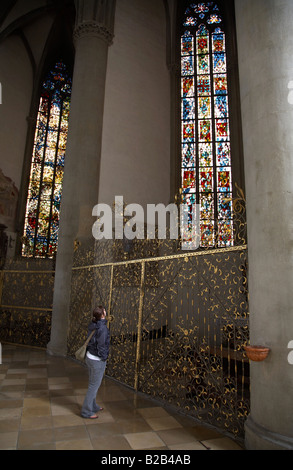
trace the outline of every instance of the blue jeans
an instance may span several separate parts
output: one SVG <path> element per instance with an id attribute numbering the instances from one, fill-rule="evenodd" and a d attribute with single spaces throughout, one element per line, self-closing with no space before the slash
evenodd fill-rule
<path id="1" fill-rule="evenodd" d="M 96 397 L 97 393 L 102 381 L 104 374 L 106 366 L 106 361 L 98 361 L 90 359 L 86 357 L 85 361 L 88 368 L 89 376 L 89 381 L 87 393 L 85 397 L 81 412 L 82 417 L 87 418 L 92 416 L 97 413 L 100 409 L 99 405 L 97 405 L 96 401 Z"/>

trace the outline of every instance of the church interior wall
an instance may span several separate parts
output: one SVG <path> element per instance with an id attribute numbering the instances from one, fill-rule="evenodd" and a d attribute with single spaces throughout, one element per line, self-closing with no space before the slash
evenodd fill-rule
<path id="1" fill-rule="evenodd" d="M 32 2 L 17 2 L 0 29 L 0 33 L 5 34 L 5 29 L 15 23 L 16 32 L 7 36 L 0 43 L 0 60 L 2 95 L 0 122 L 1 136 L 0 146 L 1 160 L 1 169 L 5 175 L 13 180 L 19 190 L 22 176 L 22 170 L 27 134 L 27 118 L 30 114 L 31 103 L 34 86 L 34 69 L 32 61 L 37 69 L 41 59 L 52 22 L 52 17 L 50 13 L 24 22 L 19 18 L 23 15 L 28 15 L 33 7 L 43 7 L 42 2 Z M 32 57 L 28 56 L 31 51 Z M 17 24 L 19 20 L 19 30 Z"/>
<path id="2" fill-rule="evenodd" d="M 115 35 L 113 44 L 109 49 L 103 130 L 101 168 L 99 202 L 113 204 L 115 195 L 124 197 L 124 203 L 139 203 L 145 208 L 147 203 L 169 203 L 170 181 L 170 80 L 166 62 L 166 20 L 163 2 L 142 0 L 137 1 L 135 10 L 131 0 L 122 0 L 117 3 L 115 21 Z"/>
<path id="3" fill-rule="evenodd" d="M 27 124 L 26 118 L 28 118 L 33 85 L 33 79 L 31 66 L 23 44 L 20 38 L 16 36 L 10 36 L 4 43 L 0 44 L 0 59 L 1 73 L 2 99 L 0 120 L 1 138 L 0 144 L 1 162 L 1 168 L 6 177 L 12 178 L 17 188 L 20 187 L 22 172 L 22 165 L 26 138 Z"/>
<path id="4" fill-rule="evenodd" d="M 292 160 L 290 152 L 292 146 L 291 117 L 293 68 L 291 27 L 293 11 L 289 0 L 279 0 L 278 10 L 276 0 L 235 0 L 239 53 L 241 110 L 236 101 L 237 113 L 242 111 L 235 147 L 244 140 L 245 186 L 242 167 L 236 168 L 235 181 L 247 193 L 250 309 L 249 320 L 252 341 L 260 341 L 271 348 L 269 359 L 257 369 L 254 364 L 250 376 L 252 386 L 252 415 L 260 425 L 282 436 L 289 436 L 292 449 L 292 407 L 288 390 L 292 390 L 292 381 L 286 358 L 292 322 L 291 308 L 292 250 L 289 216 L 292 212 Z M 146 210 L 147 204 L 173 203 L 175 184 L 174 169 L 177 151 L 174 135 L 174 114 L 175 102 L 174 83 L 177 64 L 168 54 L 168 29 L 166 7 L 172 10 L 177 0 L 117 0 L 116 5 L 114 40 L 108 51 L 104 111 L 100 118 L 103 123 L 101 160 L 96 203 L 114 204 L 115 196 L 123 196 L 125 204 L 138 203 Z M 42 346 L 46 347 L 50 335 L 54 288 L 55 260 L 41 260 L 20 258 L 13 260 L 14 250 L 9 248 L 18 229 L 22 231 L 23 206 L 16 210 L 18 196 L 25 203 L 31 152 L 33 129 L 40 80 L 49 55 L 62 40 L 55 36 L 54 47 L 50 49 L 48 40 L 56 13 L 55 3 L 42 0 L 18 0 L 0 27 L 1 112 L 0 117 L 0 198 L 0 222 L 8 226 L 9 243 L 2 294 L 2 304 L 12 302 L 3 317 L 7 325 L 7 338 L 12 325 L 16 332 L 30 328 L 33 336 L 37 328 L 46 331 Z M 213 265 L 198 261 L 198 272 L 202 276 L 206 267 L 206 284 L 215 284 L 215 293 L 200 280 L 195 284 L 186 269 L 186 280 L 172 283 L 177 294 L 176 301 L 162 289 L 163 271 L 154 271 L 151 284 L 145 283 L 145 301 L 150 303 L 162 293 L 163 301 L 159 316 L 150 321 L 150 331 L 176 327 L 182 313 L 195 304 L 198 312 L 197 324 L 198 338 L 214 337 L 215 349 L 229 343 L 231 329 L 248 330 L 247 266 L 242 264 L 236 272 L 223 259 L 226 255 L 218 255 Z M 113 292 L 123 291 L 122 301 L 137 296 L 140 284 L 124 285 L 123 273 L 113 286 Z M 234 292 L 224 290 L 232 281 L 239 298 L 240 306 L 235 304 Z M 89 305 L 93 300 L 93 287 L 88 283 Z M 104 262 L 120 261 L 112 252 Z M 72 294 L 74 285 L 68 281 L 66 296 Z M 59 317 L 55 315 L 60 330 L 67 332 Z M 57 283 L 66 273 L 66 269 L 59 269 Z M 278 194 L 271 189 L 276 181 L 281 189 Z M 83 175 L 82 187 L 86 194 L 88 182 Z M 281 413 L 268 408 L 280 403 Z M 191 324 L 191 315 L 182 326 L 187 329 Z M 75 2 L 66 2 L 72 15 Z M 126 260 L 135 254 L 126 251 L 122 253 Z M 236 60 L 230 65 L 233 72 L 238 71 Z M 35 313 L 29 319 L 27 312 L 30 306 Z M 227 298 L 232 302 L 230 309 L 224 305 Z M 212 273 L 223 276 L 215 282 Z M 232 93 L 238 99 L 238 87 Z M 242 163 L 242 149 L 237 160 Z M 228 312 L 227 318 L 222 315 L 222 309 Z M 14 297 L 9 294 L 14 285 Z M 19 344 L 24 339 L 19 332 Z M 235 276 L 230 283 L 228 274 Z M 157 247 L 156 255 L 163 255 Z M 22 289 L 16 292 L 18 282 Z M 77 308 L 79 316 L 82 303 Z"/>
<path id="5" fill-rule="evenodd" d="M 19 1 L 15 2 L 15 3 L 0 27 L 0 32 L 4 31 L 5 29 L 9 27 L 29 13 L 33 11 L 41 9 L 46 6 L 46 0 L 27 0 L 23 1 Z"/>
<path id="6" fill-rule="evenodd" d="M 34 88 L 35 73 L 39 66 L 53 19 L 50 13 L 23 24 L 21 29 L 13 34 L 7 35 L 0 43 L 1 93 L 1 111 L 0 119 L 1 139 L 0 143 L 1 165 L 1 201 L 0 222 L 7 227 L 6 232 L 10 241 L 7 252 L 7 258 L 12 258 L 15 253 L 16 232 L 17 228 L 16 213 L 18 201 L 24 177 L 23 172 L 25 157 L 25 152 L 28 132 L 29 120 L 31 116 L 32 100 Z M 9 21 L 18 21 L 18 13 L 12 10 Z M 30 10 L 26 2 L 26 14 Z M 4 34 L 5 24 L 1 28 Z"/>

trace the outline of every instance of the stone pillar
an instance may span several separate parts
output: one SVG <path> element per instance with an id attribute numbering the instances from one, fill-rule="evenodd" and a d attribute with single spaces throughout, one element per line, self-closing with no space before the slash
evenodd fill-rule
<path id="1" fill-rule="evenodd" d="M 74 247 L 77 242 L 85 251 L 93 244 L 92 229 L 93 222 L 92 209 L 98 202 L 99 179 L 104 102 L 108 49 L 113 39 L 113 32 L 115 5 L 115 0 L 76 0 L 76 24 L 74 32 L 75 52 L 75 57 L 69 126 L 62 197 L 57 259 L 54 292 L 51 339 L 47 349 L 50 354 L 66 355 L 71 282 L 71 270 L 73 262 Z"/>
<path id="2" fill-rule="evenodd" d="M 292 58 L 293 44 L 292 24 L 293 20 L 293 0 L 235 0 L 239 60 L 247 204 L 250 308 L 250 343 L 270 347 L 270 354 L 264 362 L 251 362 L 251 412 L 246 424 L 246 448 L 252 450 L 293 449 L 293 367 L 288 360 L 288 346 L 293 337 L 293 227 L 292 223 L 293 205 L 293 102 L 290 91 L 293 86 L 293 62 Z"/>

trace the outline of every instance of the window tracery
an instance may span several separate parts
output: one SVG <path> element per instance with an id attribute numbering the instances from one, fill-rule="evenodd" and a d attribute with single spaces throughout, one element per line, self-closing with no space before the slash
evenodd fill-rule
<path id="1" fill-rule="evenodd" d="M 226 38 L 222 15 L 216 1 L 202 3 L 190 3 L 185 12 L 183 23 L 183 31 L 181 37 L 181 178 L 183 202 L 188 208 L 188 218 L 189 222 L 184 235 L 185 240 L 190 239 L 194 222 L 192 218 L 194 204 L 198 204 L 200 208 L 200 248 L 233 246 L 232 170 L 231 157 L 227 63 Z"/>
<path id="2" fill-rule="evenodd" d="M 35 135 L 25 216 L 22 250 L 22 256 L 50 258 L 54 256 L 57 250 L 60 210 L 65 157 L 70 107 L 71 85 L 71 77 L 65 64 L 60 59 L 50 71 L 43 83 L 39 105 Z"/>

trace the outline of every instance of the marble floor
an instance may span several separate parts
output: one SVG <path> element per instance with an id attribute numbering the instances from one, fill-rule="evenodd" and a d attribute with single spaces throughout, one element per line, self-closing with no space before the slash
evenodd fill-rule
<path id="1" fill-rule="evenodd" d="M 214 430 L 199 424 L 192 419 L 172 411 L 161 404 L 108 378 L 104 378 L 97 401 L 105 409 L 99 413 L 99 419 L 83 419 L 79 414 L 87 387 L 87 369 L 82 365 L 68 358 L 50 357 L 42 350 L 2 344 L 2 364 L 0 364 L 0 450 L 143 450 L 147 449 L 162 450 L 243 450 L 236 442 Z"/>

